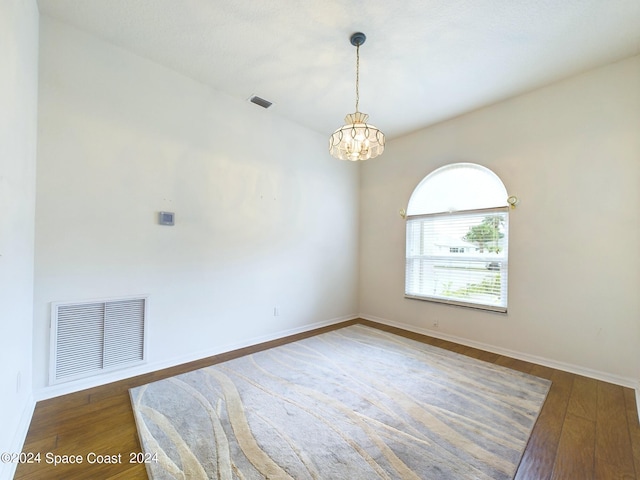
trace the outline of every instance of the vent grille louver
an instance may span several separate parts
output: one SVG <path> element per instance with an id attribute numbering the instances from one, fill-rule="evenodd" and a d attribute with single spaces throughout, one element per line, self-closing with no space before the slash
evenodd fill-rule
<path id="1" fill-rule="evenodd" d="M 272 102 L 269 102 L 269 101 L 255 95 L 254 95 L 249 98 L 249 101 L 266 109 L 272 106 Z"/>
<path id="2" fill-rule="evenodd" d="M 97 375 L 110 370 L 143 363 L 145 355 L 146 298 L 133 298 L 83 303 L 54 304 L 52 308 L 52 361 L 51 384 Z"/>

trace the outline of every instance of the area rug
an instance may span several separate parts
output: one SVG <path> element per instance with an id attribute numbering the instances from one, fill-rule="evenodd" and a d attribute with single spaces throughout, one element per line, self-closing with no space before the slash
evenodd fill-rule
<path id="1" fill-rule="evenodd" d="M 399 479 L 512 479 L 549 388 L 549 381 L 361 325 L 354 325 L 132 389 L 130 393 L 142 447 L 145 454 L 150 479 L 291 479 L 344 480 Z"/>

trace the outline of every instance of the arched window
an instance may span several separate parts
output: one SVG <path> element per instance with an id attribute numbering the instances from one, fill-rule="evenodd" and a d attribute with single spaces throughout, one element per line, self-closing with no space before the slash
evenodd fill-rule
<path id="1" fill-rule="evenodd" d="M 489 169 L 473 163 L 456 163 L 439 168 L 425 177 L 413 192 L 407 208 L 405 297 L 503 312 L 507 311 L 508 223 L 507 191 L 499 177 Z"/>

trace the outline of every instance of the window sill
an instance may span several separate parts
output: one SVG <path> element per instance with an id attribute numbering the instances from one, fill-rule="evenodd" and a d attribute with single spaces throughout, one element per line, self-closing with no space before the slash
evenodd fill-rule
<path id="1" fill-rule="evenodd" d="M 438 298 L 432 297 L 426 297 L 409 295 L 405 294 L 405 298 L 415 300 L 426 301 L 436 303 L 451 305 L 455 306 L 487 311 L 506 314 L 507 312 L 507 307 L 478 304 L 470 302 L 466 302 L 449 299 Z"/>

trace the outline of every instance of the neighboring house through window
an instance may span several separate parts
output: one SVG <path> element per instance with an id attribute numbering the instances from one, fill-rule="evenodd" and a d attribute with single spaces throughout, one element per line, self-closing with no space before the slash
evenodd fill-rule
<path id="1" fill-rule="evenodd" d="M 509 222 L 506 189 L 498 176 L 486 167 L 470 163 L 456 163 L 439 168 L 423 179 L 413 192 L 407 208 L 405 297 L 426 300 L 503 312 L 507 311 L 508 236 Z"/>

